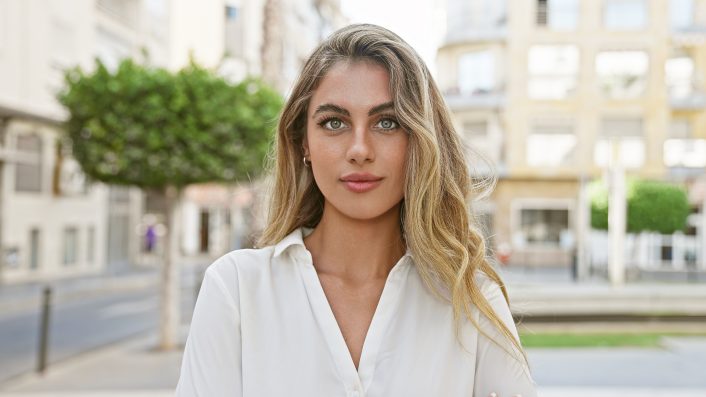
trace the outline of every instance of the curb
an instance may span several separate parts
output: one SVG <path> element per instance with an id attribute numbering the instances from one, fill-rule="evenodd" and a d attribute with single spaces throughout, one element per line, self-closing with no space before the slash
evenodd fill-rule
<path id="1" fill-rule="evenodd" d="M 72 377 L 83 368 L 93 366 L 100 366 L 110 362 L 113 357 L 127 354 L 132 355 L 135 350 L 140 351 L 148 347 L 152 352 L 153 346 L 157 346 L 159 337 L 155 331 L 139 332 L 125 339 L 101 346 L 64 359 L 52 364 L 44 374 L 29 372 L 17 375 L 0 383 L 0 397 L 49 397 L 53 396 L 62 397 L 74 396 L 85 397 L 113 397 L 124 396 L 137 397 L 141 396 L 150 397 L 173 396 L 175 386 L 165 390 L 163 385 L 150 389 L 145 389 L 144 383 L 141 387 L 136 384 L 134 389 L 130 389 L 130 384 L 118 384 L 103 390 L 100 385 L 87 385 L 82 383 L 77 391 L 71 381 L 65 385 L 71 385 L 71 389 L 44 391 L 48 384 L 41 385 L 45 382 L 53 383 L 57 386 L 56 382 L 65 376 Z M 174 350 L 160 353 L 155 353 L 170 355 L 177 354 L 181 357 L 189 327 L 189 324 L 182 324 L 179 329 L 179 336 L 177 346 Z M 116 367 L 112 364 L 118 370 L 124 362 Z M 167 358 L 168 362 L 174 358 Z M 59 387 L 64 389 L 64 384 Z"/>

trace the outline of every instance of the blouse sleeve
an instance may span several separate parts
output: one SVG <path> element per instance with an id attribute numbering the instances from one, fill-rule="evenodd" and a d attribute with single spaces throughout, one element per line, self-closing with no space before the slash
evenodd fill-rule
<path id="1" fill-rule="evenodd" d="M 513 397 L 517 395 L 524 397 L 537 397 L 536 384 L 530 374 L 529 368 L 482 334 L 478 334 L 477 360 L 475 377 L 474 392 L 474 397 L 487 397 L 494 391 L 498 397 Z M 481 290 L 492 308 L 502 321 L 510 330 L 515 338 L 519 341 L 517 330 L 508 305 L 498 284 L 487 277 L 481 285 Z M 481 328 L 499 342 L 504 344 L 505 349 L 514 352 L 509 342 L 491 322 L 488 318 L 481 314 L 479 321 Z"/>
<path id="2" fill-rule="evenodd" d="M 208 397 L 231 396 L 235 397 L 242 396 L 241 347 L 241 339 L 239 306 L 216 269 L 217 265 L 227 265 L 228 263 L 216 262 L 207 269 L 197 299 L 183 357 L 180 376 L 176 390 L 176 397 L 192 397 L 199 396 Z M 237 279 L 228 281 L 237 284 Z"/>

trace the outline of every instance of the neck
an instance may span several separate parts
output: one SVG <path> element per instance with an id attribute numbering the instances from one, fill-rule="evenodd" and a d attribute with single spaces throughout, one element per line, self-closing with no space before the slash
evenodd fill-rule
<path id="1" fill-rule="evenodd" d="M 311 253 L 317 272 L 336 277 L 346 281 L 357 282 L 364 282 L 376 279 L 386 278 L 392 268 L 405 253 L 406 247 L 401 234 L 399 222 L 400 206 L 399 204 L 386 213 L 374 219 L 364 220 L 353 219 L 335 210 L 330 204 L 326 202 L 321 220 L 314 230 L 304 239 L 305 245 Z"/>

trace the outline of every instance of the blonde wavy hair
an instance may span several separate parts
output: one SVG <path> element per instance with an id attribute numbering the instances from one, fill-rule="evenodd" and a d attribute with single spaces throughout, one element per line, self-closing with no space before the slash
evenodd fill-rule
<path id="1" fill-rule="evenodd" d="M 440 92 L 422 59 L 404 40 L 387 29 L 371 24 L 355 24 L 338 30 L 316 48 L 304 66 L 283 109 L 279 122 L 270 166 L 272 179 L 268 217 L 257 246 L 274 245 L 298 227 L 316 227 L 323 214 L 324 199 L 310 171 L 302 162 L 302 145 L 305 134 L 308 103 L 319 83 L 333 65 L 341 61 L 368 60 L 383 66 L 389 73 L 395 113 L 400 123 L 409 135 L 404 198 L 402 202 L 400 219 L 401 231 L 423 282 L 435 296 L 449 302 L 453 307 L 457 340 L 463 314 L 488 338 L 529 368 L 527 357 L 520 343 L 493 310 L 474 281 L 475 272 L 481 271 L 498 284 L 505 298 L 509 302 L 505 285 L 488 261 L 484 239 L 470 210 L 468 202 L 473 192 L 493 186 L 493 177 L 475 184 L 469 173 L 464 146 L 453 125 L 449 111 Z M 474 304 L 511 344 L 514 355 L 500 343 L 483 331 L 472 315 L 471 309 Z M 450 298 L 444 295 L 450 291 Z"/>

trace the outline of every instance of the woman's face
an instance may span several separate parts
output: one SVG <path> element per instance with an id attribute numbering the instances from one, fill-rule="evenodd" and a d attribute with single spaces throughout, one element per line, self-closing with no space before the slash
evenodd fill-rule
<path id="1" fill-rule="evenodd" d="M 408 140 L 408 134 L 399 124 L 395 115 L 389 85 L 389 74 L 382 66 L 366 61 L 338 62 L 330 69 L 314 92 L 309 104 L 307 116 L 307 129 L 303 144 L 306 158 L 310 160 L 314 178 L 326 201 L 326 205 L 348 217 L 361 220 L 374 219 L 396 208 L 404 196 L 404 185 Z"/>

